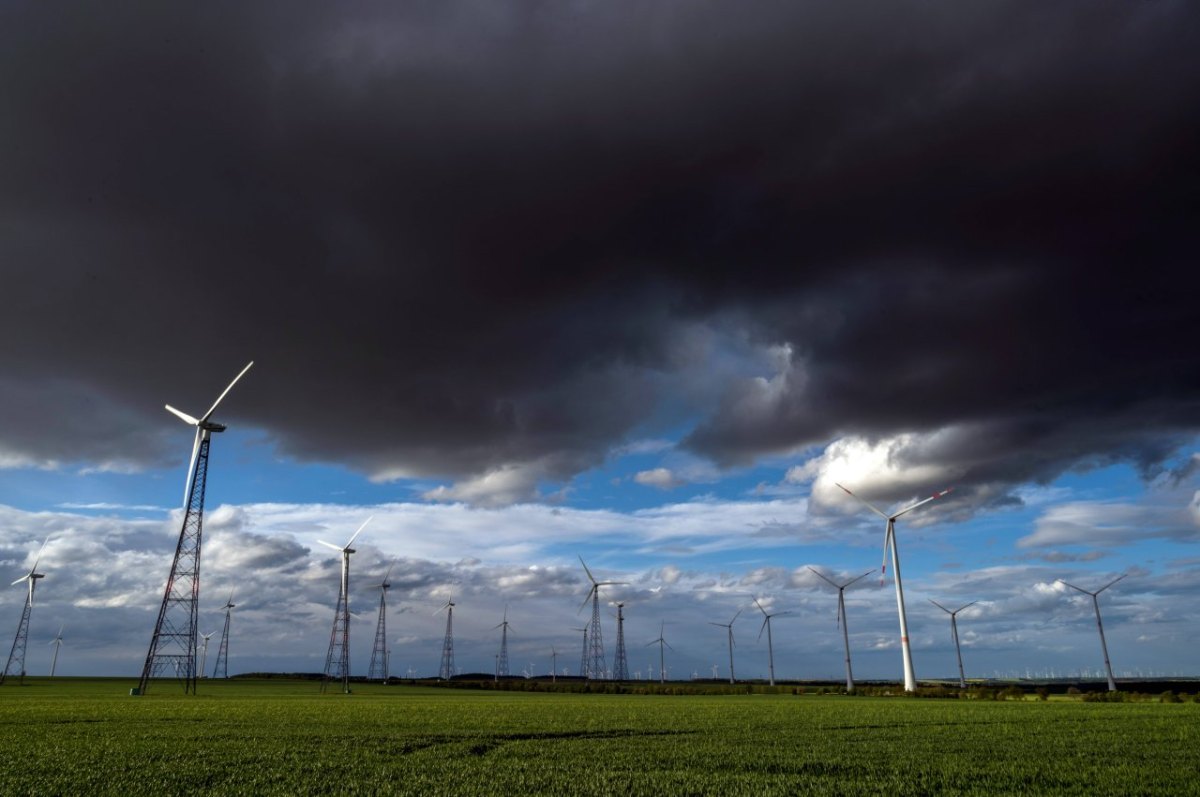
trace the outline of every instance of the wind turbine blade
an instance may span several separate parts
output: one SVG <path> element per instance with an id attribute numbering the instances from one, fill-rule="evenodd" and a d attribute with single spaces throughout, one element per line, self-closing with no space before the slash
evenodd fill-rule
<path id="1" fill-rule="evenodd" d="M 943 606 L 939 603 L 931 599 L 928 599 L 931 603 L 944 611 L 949 614 L 954 614 L 950 610 Z"/>
<path id="2" fill-rule="evenodd" d="M 343 547 L 326 542 L 322 540 L 318 540 L 317 542 L 339 552 L 343 551 Z"/>
<path id="3" fill-rule="evenodd" d="M 593 585 L 584 601 L 577 612 L 578 615 L 592 598 L 593 594 L 597 589 L 597 587 L 594 583 Z"/>
<path id="4" fill-rule="evenodd" d="M 182 420 L 190 425 L 196 426 L 199 424 L 199 420 L 175 408 L 168 404 L 169 405 L 164 405 L 165 409 L 178 417 Z"/>
<path id="5" fill-rule="evenodd" d="M 206 421 L 209 419 L 217 407 L 224 398 L 241 377 L 248 371 L 253 364 L 253 360 L 246 365 L 220 395 L 206 413 L 201 417 L 201 422 Z"/>
<path id="6" fill-rule="evenodd" d="M 769 617 L 765 617 L 759 631 L 756 641 L 761 641 L 761 637 L 764 630 L 766 629 Z"/>
<path id="7" fill-rule="evenodd" d="M 12 587 L 30 578 L 28 574 L 21 577 L 11 583 Z"/>
<path id="8" fill-rule="evenodd" d="M 49 536 L 47 536 L 35 556 L 35 560 L 30 572 L 36 572 L 41 556 L 47 545 L 49 540 Z"/>
<path id="9" fill-rule="evenodd" d="M 889 551 L 889 547 L 892 542 L 891 536 L 893 532 L 892 520 L 890 518 L 885 531 L 885 538 L 883 548 L 882 562 L 880 571 L 881 575 L 880 583 L 883 584 L 886 579 L 886 575 L 887 559 Z"/>
<path id="10" fill-rule="evenodd" d="M 391 573 L 394 567 L 395 559 L 393 559 L 390 563 L 382 583 L 387 584 Z"/>
<path id="11" fill-rule="evenodd" d="M 876 507 L 855 494 L 847 488 L 839 483 L 835 482 L 835 485 L 841 489 L 849 495 L 857 500 L 872 511 L 884 518 L 887 519 L 887 515 Z"/>
<path id="12" fill-rule="evenodd" d="M 671 649 L 675 653 L 674 648 L 670 645 L 671 644 L 664 639 L 663 638 L 662 643 L 669 649 Z"/>
<path id="13" fill-rule="evenodd" d="M 732 626 L 732 625 L 740 615 L 742 612 L 741 608 L 735 614 L 729 625 Z"/>
<path id="14" fill-rule="evenodd" d="M 234 589 L 231 589 L 228 600 L 226 605 L 229 607 L 233 607 L 234 605 L 232 603 L 232 598 L 234 594 Z"/>
<path id="15" fill-rule="evenodd" d="M 893 520 L 927 503 L 936 499 L 942 497 L 951 492 L 953 488 L 948 488 L 913 504 L 895 513 L 891 517 Z"/>
<path id="16" fill-rule="evenodd" d="M 839 585 L 834 582 L 830 579 L 825 576 L 815 569 L 811 567 L 806 568 L 812 572 L 835 588 L 839 588 Z"/>
<path id="17" fill-rule="evenodd" d="M 757 598 L 753 598 L 754 603 L 760 610 L 765 616 L 767 613 L 760 603 Z"/>
<path id="18" fill-rule="evenodd" d="M 866 572 L 859 576 L 851 580 L 841 587 L 843 589 L 848 587 L 855 583 L 859 580 L 874 572 L 874 570 Z"/>
<path id="19" fill-rule="evenodd" d="M 722 624 L 710 621 L 709 621 L 708 625 L 709 624 L 720 627 L 729 627 L 725 624 Z M 14 584 L 16 583 L 18 582 L 14 582 Z"/>
<path id="20" fill-rule="evenodd" d="M 1057 581 L 1084 594 L 1091 595 L 1094 594 L 1068 582 L 1062 579 L 1057 579 Z"/>
<path id="21" fill-rule="evenodd" d="M 1127 576 L 1129 574 L 1123 574 L 1099 589 L 1094 593 L 1097 595 L 1104 591 Z M 36 562 L 35 565 L 36 568 Z"/>
<path id="22" fill-rule="evenodd" d="M 770 616 L 772 617 L 776 617 L 793 615 L 795 613 L 791 610 L 782 611 Z"/>
<path id="23" fill-rule="evenodd" d="M 979 602 L 977 601 L 972 601 L 956 610 L 955 613 L 956 614 Z"/>
<path id="24" fill-rule="evenodd" d="M 590 570 L 580 555 L 578 558 L 583 566 L 587 575 L 589 579 L 595 586 L 596 580 L 593 576 Z"/>
<path id="25" fill-rule="evenodd" d="M 344 548 L 350 548 L 354 541 L 359 535 L 362 531 L 373 518 L 373 516 L 371 516 L 362 524 L 350 539 Z"/>

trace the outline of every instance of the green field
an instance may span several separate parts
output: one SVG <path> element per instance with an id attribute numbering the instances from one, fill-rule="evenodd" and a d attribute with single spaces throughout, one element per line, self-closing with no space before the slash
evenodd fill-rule
<path id="1" fill-rule="evenodd" d="M 0 794 L 376 794 L 887 794 L 1200 794 L 1200 704 L 961 701 L 802 695 L 667 696 L 494 692 L 360 684 L 353 695 L 319 694 L 316 683 L 294 681 L 204 682 L 198 696 L 184 696 L 174 683 L 160 683 L 145 697 L 129 697 L 131 682 L 115 680 L 29 679 L 24 686 L 0 686 Z"/>

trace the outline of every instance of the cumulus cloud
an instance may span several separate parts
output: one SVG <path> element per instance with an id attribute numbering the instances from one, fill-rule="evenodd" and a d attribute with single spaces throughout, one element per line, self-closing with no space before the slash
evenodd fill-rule
<path id="1" fill-rule="evenodd" d="M 641 485 L 652 486 L 664 490 L 670 490 L 685 483 L 666 467 L 660 467 L 649 470 L 639 471 L 634 476 L 634 481 Z"/>

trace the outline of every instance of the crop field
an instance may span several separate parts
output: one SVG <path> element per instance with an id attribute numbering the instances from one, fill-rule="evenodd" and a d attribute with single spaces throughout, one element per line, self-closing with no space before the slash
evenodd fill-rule
<path id="1" fill-rule="evenodd" d="M 148 696 L 129 697 L 130 681 L 32 678 L 23 686 L 0 686 L 0 794 L 523 794 L 1014 794 L 1200 794 L 1200 705 L 1155 703 L 1006 702 L 798 695 L 668 696 L 495 692 L 360 684 L 352 695 L 319 694 L 316 683 L 296 681 L 202 682 L 199 696 L 184 696 L 174 683 L 158 683 Z"/>

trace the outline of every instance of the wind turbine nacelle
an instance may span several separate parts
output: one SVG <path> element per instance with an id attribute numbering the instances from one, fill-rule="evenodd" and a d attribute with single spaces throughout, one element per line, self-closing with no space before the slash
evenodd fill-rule
<path id="1" fill-rule="evenodd" d="M 199 427 L 211 433 L 216 432 L 221 432 L 225 431 L 227 427 L 225 425 L 209 421 L 204 421 L 199 424 Z"/>

